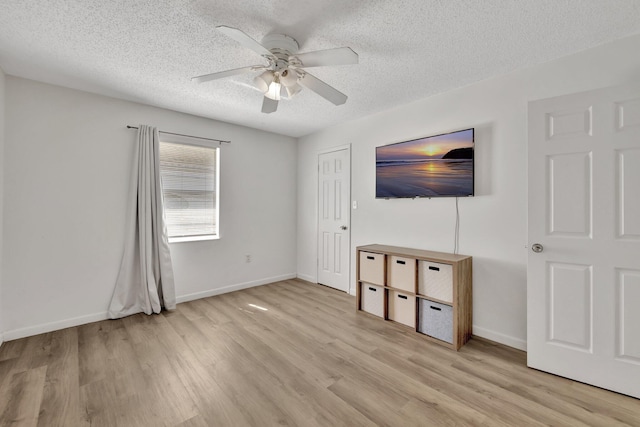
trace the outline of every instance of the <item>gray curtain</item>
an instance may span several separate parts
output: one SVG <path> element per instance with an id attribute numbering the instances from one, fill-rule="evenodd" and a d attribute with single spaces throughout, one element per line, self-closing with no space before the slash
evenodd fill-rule
<path id="1" fill-rule="evenodd" d="M 159 138 L 158 131 L 155 127 L 140 125 L 138 131 L 137 148 L 135 156 L 127 218 L 127 224 L 124 253 L 108 313 L 109 318 L 115 319 L 141 312 L 148 314 L 159 313 L 162 308 L 175 310 L 175 293 L 173 272 L 163 212 L 163 202 L 159 169 Z"/>

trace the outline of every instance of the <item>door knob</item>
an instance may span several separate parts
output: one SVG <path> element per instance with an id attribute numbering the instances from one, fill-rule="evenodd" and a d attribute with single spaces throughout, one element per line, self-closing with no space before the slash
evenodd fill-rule
<path id="1" fill-rule="evenodd" d="M 534 244 L 533 244 L 531 248 L 533 252 L 538 253 L 539 253 L 543 252 L 544 248 L 542 244 L 536 243 Z"/>
<path id="2" fill-rule="evenodd" d="M 342 230 L 347 230 L 347 226 L 345 225 L 344 225 L 339 228 Z"/>

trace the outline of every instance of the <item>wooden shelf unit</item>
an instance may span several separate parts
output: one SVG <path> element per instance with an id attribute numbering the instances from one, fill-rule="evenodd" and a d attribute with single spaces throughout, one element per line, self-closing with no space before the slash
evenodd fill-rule
<path id="1" fill-rule="evenodd" d="M 411 327 L 417 332 L 422 334 L 428 339 L 457 351 L 470 339 L 472 331 L 472 257 L 463 255 L 374 244 L 357 247 L 356 266 L 357 277 L 356 298 L 358 311 L 364 311 L 387 320 L 391 320 Z"/>

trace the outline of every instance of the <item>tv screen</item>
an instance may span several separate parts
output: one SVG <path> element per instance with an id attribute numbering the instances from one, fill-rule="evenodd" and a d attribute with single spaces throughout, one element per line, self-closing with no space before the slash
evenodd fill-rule
<path id="1" fill-rule="evenodd" d="M 376 147 L 376 198 L 454 197 L 474 196 L 474 128 L 469 129 Z"/>

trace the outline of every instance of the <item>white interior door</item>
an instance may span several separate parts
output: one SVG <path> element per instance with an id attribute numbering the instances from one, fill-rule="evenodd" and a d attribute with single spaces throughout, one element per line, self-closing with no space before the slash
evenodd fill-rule
<path id="1" fill-rule="evenodd" d="M 319 199 L 318 208 L 318 283 L 325 285 L 347 292 L 349 291 L 349 277 L 350 265 L 349 260 L 350 232 L 350 150 L 348 147 L 319 155 L 318 178 L 318 195 Z"/>
<path id="2" fill-rule="evenodd" d="M 631 86 L 603 89 L 529 103 L 528 182 L 528 226 L 529 230 L 528 285 L 528 366 L 640 398 L 640 84 Z"/>

